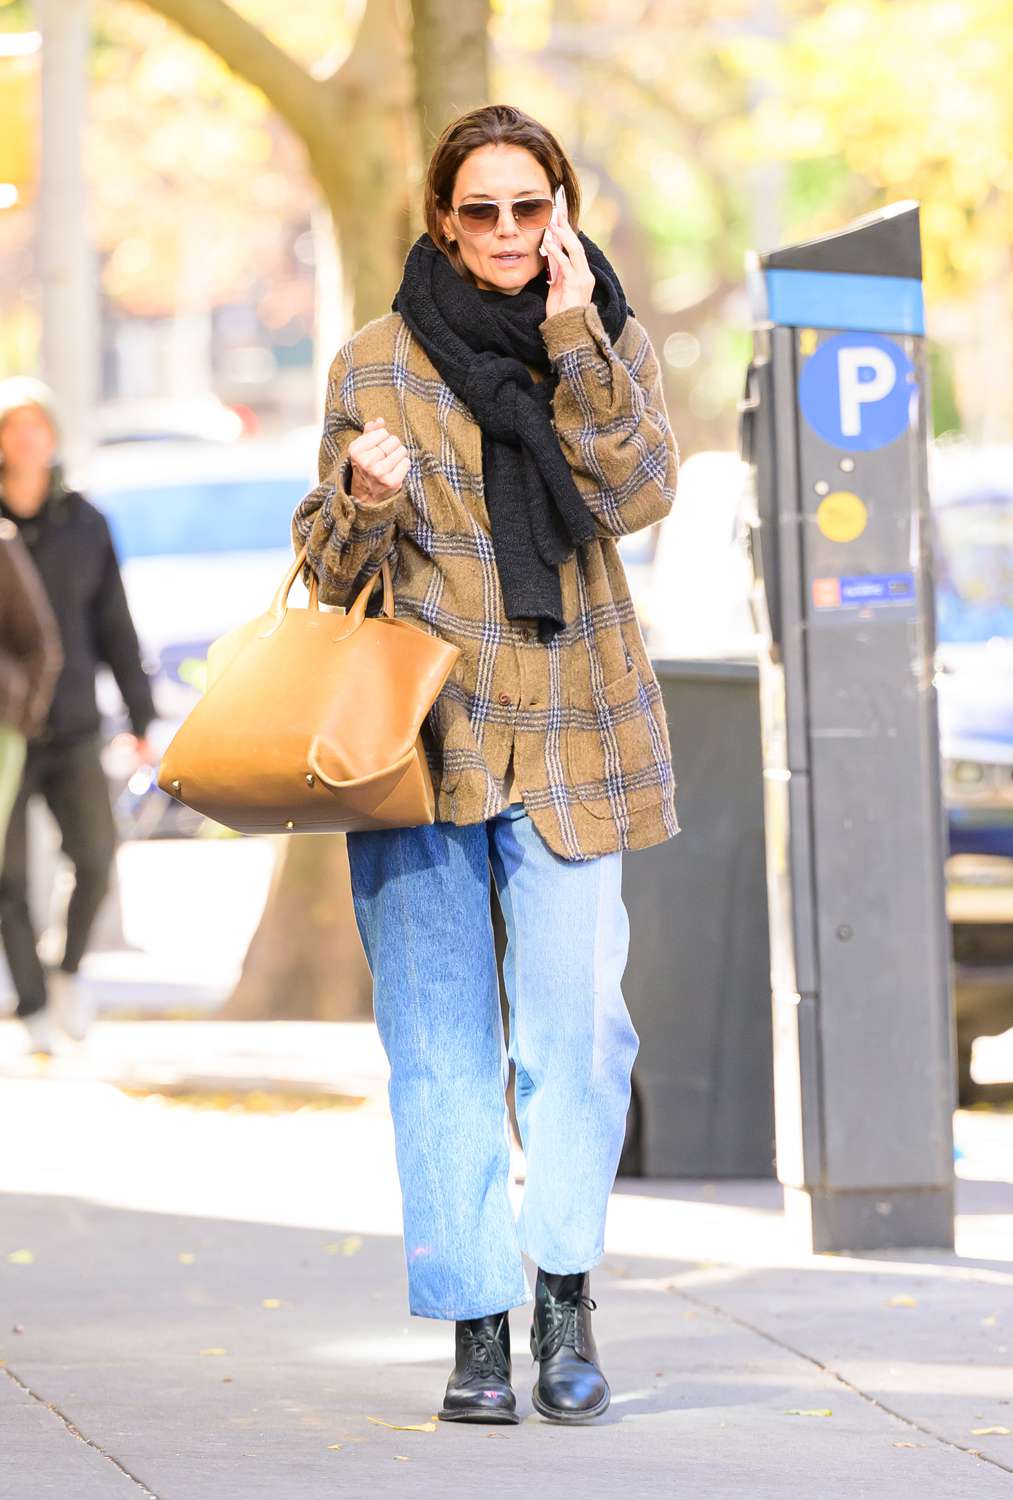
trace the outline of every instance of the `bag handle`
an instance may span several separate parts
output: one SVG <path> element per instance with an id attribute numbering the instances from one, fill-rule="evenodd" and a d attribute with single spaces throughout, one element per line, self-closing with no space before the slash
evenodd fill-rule
<path id="1" fill-rule="evenodd" d="M 357 626 L 363 621 L 368 602 L 378 578 L 383 577 L 383 612 L 390 620 L 395 618 L 394 592 L 389 560 L 385 556 L 378 574 L 374 574 L 363 586 L 347 613 Z M 308 546 L 304 543 L 278 587 L 269 611 L 278 624 L 286 612 L 289 593 L 307 558 Z M 309 588 L 309 604 L 311 609 L 319 610 L 319 586 L 316 574 L 312 570 Z"/>

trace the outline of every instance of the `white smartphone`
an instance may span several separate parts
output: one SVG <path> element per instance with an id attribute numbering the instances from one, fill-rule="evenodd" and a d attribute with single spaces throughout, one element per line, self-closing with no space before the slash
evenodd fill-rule
<path id="1" fill-rule="evenodd" d="M 566 219 L 567 211 L 565 189 L 561 183 L 554 194 L 554 204 L 549 227 L 555 226 Z M 553 278 L 551 262 L 547 268 L 547 277 L 550 284 Z M 540 243 L 538 252 L 546 258 L 548 253 Z"/>

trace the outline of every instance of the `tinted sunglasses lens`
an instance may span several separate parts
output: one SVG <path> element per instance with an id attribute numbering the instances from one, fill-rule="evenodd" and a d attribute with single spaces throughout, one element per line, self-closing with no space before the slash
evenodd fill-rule
<path id="1" fill-rule="evenodd" d="M 475 203 L 463 204 L 458 210 L 458 215 L 461 225 L 468 230 L 474 231 L 487 230 L 495 227 L 498 221 L 498 208 L 495 203 Z"/>
<path id="2" fill-rule="evenodd" d="M 551 217 L 552 201 L 547 198 L 533 198 L 514 202 L 513 208 L 516 221 L 521 227 L 532 228 L 547 226 Z"/>

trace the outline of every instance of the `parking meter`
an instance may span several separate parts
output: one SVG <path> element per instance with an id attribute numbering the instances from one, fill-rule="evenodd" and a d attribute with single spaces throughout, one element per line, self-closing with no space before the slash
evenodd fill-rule
<path id="1" fill-rule="evenodd" d="M 946 832 L 941 794 L 934 666 L 934 610 L 926 444 L 928 410 L 918 205 L 909 201 L 868 216 L 834 234 L 747 258 L 755 343 L 741 410 L 741 450 L 754 476 L 743 525 L 752 565 L 754 622 L 768 644 L 760 657 L 765 832 L 774 1034 L 776 1163 L 787 1206 L 815 1251 L 952 1245 L 954 1073 L 951 966 L 944 883 Z"/>

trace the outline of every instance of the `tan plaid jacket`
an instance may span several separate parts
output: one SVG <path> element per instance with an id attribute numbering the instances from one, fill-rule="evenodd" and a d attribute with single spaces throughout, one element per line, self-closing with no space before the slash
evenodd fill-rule
<path id="1" fill-rule="evenodd" d="M 340 347 L 329 372 L 317 486 L 299 502 L 291 524 L 295 550 L 305 542 L 323 603 L 347 605 L 386 555 L 391 557 L 397 614 L 460 647 L 462 652 L 422 731 L 434 783 L 437 819 L 464 825 L 486 820 L 502 810 L 510 752 L 518 794 L 546 843 L 569 861 L 660 843 L 679 832 L 668 730 L 660 691 L 634 609 L 615 539 L 663 519 L 674 503 L 679 456 L 665 405 L 658 362 L 644 327 L 631 316 L 613 346 L 594 305 L 556 312 L 539 326 L 560 381 L 553 396 L 553 423 L 580 492 L 597 520 L 598 535 L 559 567 L 566 627 L 548 644 L 540 644 L 534 624 L 505 617 L 483 492 L 480 428 L 468 408 L 447 386 L 397 311 L 370 320 Z M 381 417 L 409 450 L 409 468 L 401 489 L 376 505 L 350 497 L 347 447 L 372 417 Z"/>

